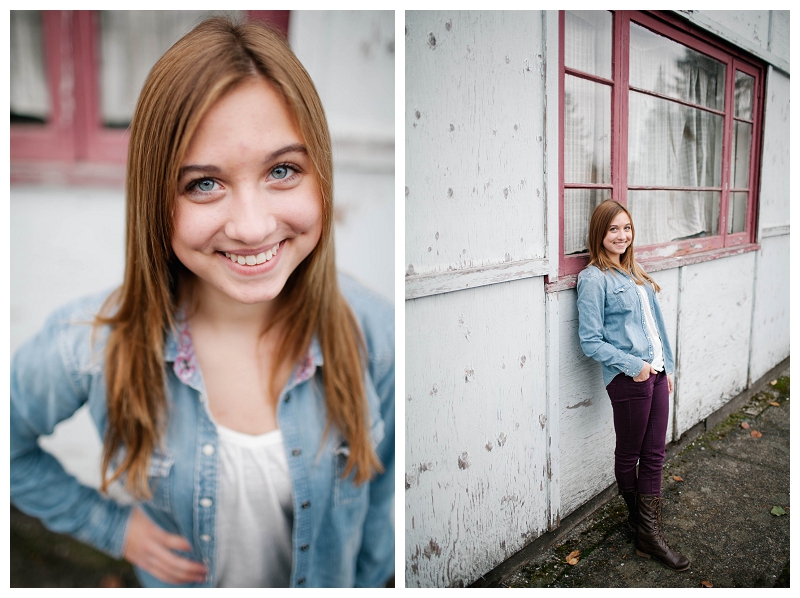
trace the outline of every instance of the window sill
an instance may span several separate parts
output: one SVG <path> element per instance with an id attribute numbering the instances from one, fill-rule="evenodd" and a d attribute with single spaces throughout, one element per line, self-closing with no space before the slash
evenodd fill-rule
<path id="1" fill-rule="evenodd" d="M 716 249 L 686 255 L 662 257 L 653 257 L 637 260 L 642 267 L 649 273 L 690 265 L 751 252 L 760 249 L 760 245 L 756 242 L 743 245 Z M 548 293 L 571 289 L 576 287 L 578 274 L 571 274 L 559 278 L 558 280 L 545 285 L 545 291 Z"/>

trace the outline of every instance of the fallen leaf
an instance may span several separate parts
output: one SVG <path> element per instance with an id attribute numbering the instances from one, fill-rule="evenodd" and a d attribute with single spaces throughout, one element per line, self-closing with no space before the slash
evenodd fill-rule
<path id="1" fill-rule="evenodd" d="M 769 383 L 774 386 L 777 384 L 777 379 L 772 381 Z"/>
<path id="2" fill-rule="evenodd" d="M 708 588 L 713 588 L 713 584 L 709 581 L 701 581 L 701 585 Z"/>
<path id="3" fill-rule="evenodd" d="M 761 433 L 758 431 L 754 430 L 750 432 L 751 437 L 754 438 L 758 438 L 762 437 L 762 433 Z"/>
<path id="4" fill-rule="evenodd" d="M 682 482 L 684 481 L 682 477 L 675 475 L 674 477 L 673 475 L 673 480 L 677 482 Z"/>
<path id="5" fill-rule="evenodd" d="M 772 401 L 768 403 L 772 406 L 779 407 L 780 405 L 779 403 L 775 401 Z"/>
<path id="6" fill-rule="evenodd" d="M 785 511 L 782 507 L 778 506 L 774 506 L 771 510 L 771 514 L 774 515 L 778 516 L 785 515 Z"/>
<path id="7" fill-rule="evenodd" d="M 577 564 L 579 561 L 580 550 L 574 550 L 566 557 L 566 561 L 569 565 L 573 566 Z"/>
<path id="8" fill-rule="evenodd" d="M 749 423 L 747 422 L 742 422 L 741 425 L 742 428 L 745 429 L 749 429 L 750 427 Z"/>

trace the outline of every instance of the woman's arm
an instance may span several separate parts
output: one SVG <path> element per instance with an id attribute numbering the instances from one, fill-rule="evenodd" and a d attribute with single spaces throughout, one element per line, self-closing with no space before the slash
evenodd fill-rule
<path id="1" fill-rule="evenodd" d="M 602 273 L 584 270 L 578 278 L 577 289 L 578 296 L 577 303 L 579 315 L 579 335 L 581 347 L 586 356 L 592 358 L 609 367 L 617 370 L 632 378 L 640 375 L 645 365 L 643 360 L 620 350 L 605 341 L 604 331 L 605 321 L 605 281 Z"/>
<path id="2" fill-rule="evenodd" d="M 42 331 L 19 349 L 12 362 L 10 392 L 10 500 L 22 511 L 42 520 L 47 527 L 57 532 L 67 533 L 117 558 L 122 555 L 130 509 L 100 495 L 96 490 L 83 485 L 65 471 L 57 460 L 39 447 L 38 438 L 52 433 L 56 425 L 69 417 L 88 399 L 90 379 L 88 371 L 90 325 L 70 325 L 71 311 L 62 310 L 50 317 Z"/>

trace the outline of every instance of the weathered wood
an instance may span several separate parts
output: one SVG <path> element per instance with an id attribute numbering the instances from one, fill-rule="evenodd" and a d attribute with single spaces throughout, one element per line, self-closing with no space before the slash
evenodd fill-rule
<path id="1" fill-rule="evenodd" d="M 613 454 L 615 442 L 611 404 L 605 389 L 599 363 L 585 356 L 579 344 L 578 329 L 577 292 L 573 290 L 559 292 L 559 351 L 560 387 L 559 392 L 560 410 L 561 514 L 563 518 L 604 488 L 614 482 L 613 465 Z"/>
<path id="2" fill-rule="evenodd" d="M 769 69 L 766 83 L 763 143 L 763 154 L 761 164 L 759 203 L 759 226 L 762 230 L 777 226 L 785 226 L 790 224 L 790 174 L 792 170 L 790 159 L 790 86 L 788 77 L 773 69 Z"/>
<path id="3" fill-rule="evenodd" d="M 753 308 L 750 350 L 750 379 L 754 380 L 759 378 L 777 363 L 789 356 L 790 350 L 790 274 L 789 266 L 790 240 L 789 234 L 763 239 L 761 251 L 757 255 L 756 275 L 754 280 L 755 300 Z"/>
<path id="4" fill-rule="evenodd" d="M 411 587 L 467 585 L 548 529 L 547 506 L 548 407 L 545 380 L 545 303 L 542 279 L 527 279 L 406 301 L 406 388 L 405 509 L 406 584 Z"/>
<path id="5" fill-rule="evenodd" d="M 680 318 L 677 347 L 678 378 L 676 424 L 676 434 L 679 435 L 746 388 L 747 378 L 755 253 L 751 253 L 686 267 L 681 272 Z"/>
<path id="6" fill-rule="evenodd" d="M 499 264 L 492 264 L 481 267 L 463 269 L 419 275 L 407 275 L 405 281 L 406 287 L 406 299 L 416 298 L 504 282 L 545 275 L 549 271 L 547 259 L 535 259 Z"/>
<path id="7" fill-rule="evenodd" d="M 542 164 L 544 132 L 542 21 L 540 12 L 409 12 L 406 16 L 406 273 L 419 275 L 545 258 L 545 250 Z"/>

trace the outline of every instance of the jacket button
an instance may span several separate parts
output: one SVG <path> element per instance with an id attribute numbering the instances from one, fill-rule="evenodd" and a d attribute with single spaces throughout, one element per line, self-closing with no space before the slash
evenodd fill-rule
<path id="1" fill-rule="evenodd" d="M 308 509 L 310 506 L 310 502 L 308 501 L 304 501 L 301 506 L 304 509 Z"/>
<path id="2" fill-rule="evenodd" d="M 308 550 L 309 546 L 308 544 L 305 544 L 300 547 L 300 550 L 304 552 Z"/>
<path id="3" fill-rule="evenodd" d="M 296 457 L 301 455 L 301 450 L 296 448 L 292 450 L 292 455 Z"/>
<path id="4" fill-rule="evenodd" d="M 207 456 L 211 456 L 214 454 L 215 450 L 214 446 L 211 443 L 204 445 L 202 449 L 203 454 Z"/>
<path id="5" fill-rule="evenodd" d="M 305 582 L 305 578 L 302 577 L 298 579 L 297 582 L 298 585 L 303 585 Z"/>
<path id="6" fill-rule="evenodd" d="M 200 537 L 201 540 L 205 542 L 209 542 L 211 540 L 211 536 L 207 534 L 202 534 Z"/>
<path id="7" fill-rule="evenodd" d="M 207 498 L 203 498 L 199 501 L 201 506 L 206 508 L 211 507 L 213 503 L 211 499 L 206 497 Z"/>

